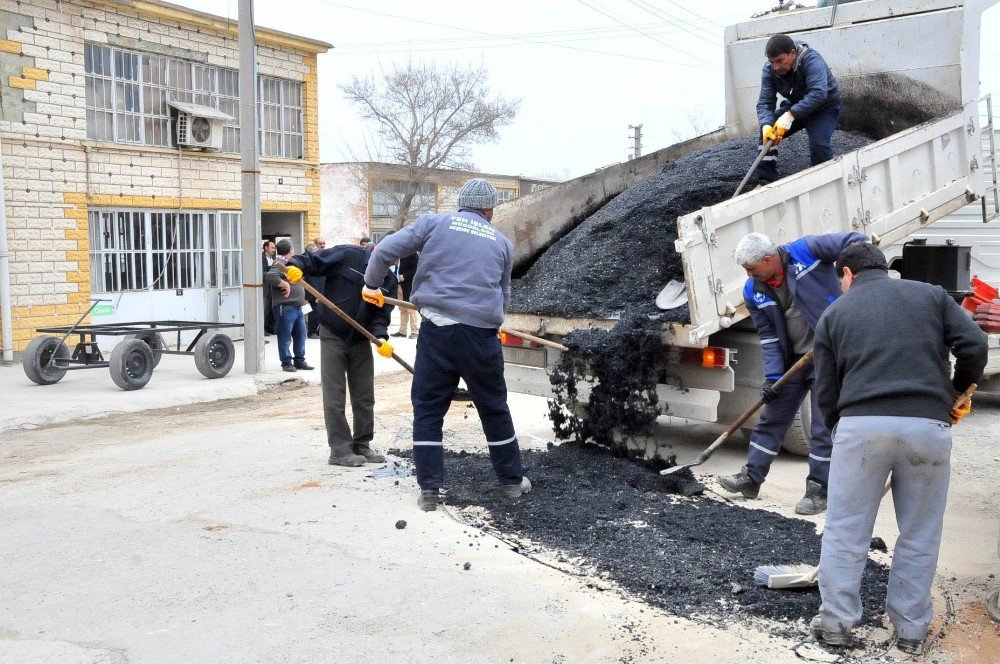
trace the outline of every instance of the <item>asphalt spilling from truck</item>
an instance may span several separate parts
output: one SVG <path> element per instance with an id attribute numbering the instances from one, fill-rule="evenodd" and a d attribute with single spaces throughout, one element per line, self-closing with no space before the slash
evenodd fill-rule
<path id="1" fill-rule="evenodd" d="M 467 520 L 493 530 L 523 553 L 546 561 L 567 572 L 586 576 L 598 589 L 614 588 L 672 614 L 722 626 L 765 618 L 774 633 L 800 634 L 820 606 L 818 589 L 772 590 L 754 585 L 754 568 L 761 564 L 818 564 L 821 540 L 813 523 L 767 511 L 749 509 L 715 498 L 684 498 L 673 495 L 673 487 L 650 467 L 616 456 L 604 447 L 567 442 L 544 451 L 522 451 L 523 469 L 534 485 L 533 492 L 514 502 L 500 497 L 487 455 L 445 452 L 447 504 L 460 510 Z M 874 624 L 883 611 L 888 568 L 869 559 L 861 585 L 865 624 Z"/>
<path id="2" fill-rule="evenodd" d="M 513 281 L 509 311 L 561 317 L 618 318 L 626 312 L 641 313 L 661 321 L 688 322 L 687 306 L 662 312 L 654 305 L 657 294 L 671 280 L 685 280 L 680 256 L 674 251 L 678 217 L 730 198 L 758 153 L 757 141 L 745 136 L 699 151 L 667 164 L 611 200 L 546 250 L 520 279 Z M 778 158 L 779 172 L 783 177 L 810 167 L 808 140 L 803 130 L 782 142 Z M 838 131 L 832 139 L 836 156 L 859 149 L 872 141 L 862 134 Z"/>

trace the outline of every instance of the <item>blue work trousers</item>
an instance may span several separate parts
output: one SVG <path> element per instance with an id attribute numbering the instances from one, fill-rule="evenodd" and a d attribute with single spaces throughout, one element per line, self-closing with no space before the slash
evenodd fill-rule
<path id="1" fill-rule="evenodd" d="M 842 102 L 831 107 L 819 110 L 804 118 L 795 119 L 789 131 L 785 135 L 785 139 L 802 129 L 807 132 L 810 146 L 810 163 L 814 166 L 825 162 L 833 158 L 832 137 L 837 127 L 843 107 Z M 778 147 L 773 145 L 758 167 L 758 180 L 762 183 L 774 182 L 780 178 L 777 169 Z M 780 109 L 775 112 L 772 124 L 784 113 L 786 109 Z"/>
<path id="2" fill-rule="evenodd" d="M 808 479 L 816 481 L 826 488 L 828 482 L 832 443 L 831 434 L 825 425 L 823 416 L 818 406 L 816 392 L 813 388 L 815 379 L 815 366 L 811 362 L 779 388 L 777 399 L 763 407 L 762 415 L 751 436 L 749 447 L 747 467 L 749 476 L 756 482 L 763 483 L 773 459 L 777 456 L 784 438 L 808 391 L 810 395 L 811 413 L 810 452 L 808 458 L 809 470 Z"/>
<path id="3" fill-rule="evenodd" d="M 305 364 L 305 349 L 307 334 L 305 320 L 300 306 L 294 305 L 279 305 L 274 308 L 274 314 L 277 330 L 279 356 L 282 366 L 293 364 L 300 365 Z M 290 345 L 294 353 L 294 358 L 290 352 Z"/>
<path id="4" fill-rule="evenodd" d="M 413 411 L 413 456 L 419 485 L 422 490 L 441 489 L 444 483 L 443 422 L 460 379 L 464 380 L 480 418 L 494 469 L 502 485 L 519 485 L 523 475 L 520 451 L 508 405 L 501 346 L 496 329 L 488 329 L 459 324 L 438 326 L 426 320 L 420 328 L 411 391 Z"/>

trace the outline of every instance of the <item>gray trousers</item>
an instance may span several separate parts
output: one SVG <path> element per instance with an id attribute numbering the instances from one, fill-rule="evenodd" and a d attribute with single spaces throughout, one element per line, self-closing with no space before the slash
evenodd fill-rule
<path id="1" fill-rule="evenodd" d="M 343 456 L 368 446 L 374 435 L 374 362 L 370 343 L 364 340 L 347 343 L 321 325 L 319 331 L 321 343 L 321 374 L 324 417 L 329 446 L 336 456 Z M 350 392 L 353 417 L 353 435 L 346 416 L 346 400 L 347 388 Z"/>
<path id="2" fill-rule="evenodd" d="M 819 582 L 822 599 L 820 613 L 823 629 L 840 632 L 842 628 L 851 629 L 861 623 L 862 609 L 859 588 L 884 485 L 891 473 L 892 485 L 891 492 L 899 533 L 894 551 L 887 591 L 887 612 L 900 638 L 924 640 L 933 614 L 930 590 L 936 570 L 950 474 L 951 436 L 950 424 L 925 418 L 880 416 L 842 417 L 835 430 L 828 490 L 828 507 L 822 541 Z"/>

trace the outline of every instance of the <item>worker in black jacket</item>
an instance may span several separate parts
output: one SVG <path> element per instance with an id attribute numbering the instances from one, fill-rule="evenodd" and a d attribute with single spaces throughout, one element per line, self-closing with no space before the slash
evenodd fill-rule
<path id="1" fill-rule="evenodd" d="M 899 534 L 894 550 L 885 607 L 895 628 L 898 648 L 910 654 L 920 654 L 933 613 L 930 589 L 935 574 L 950 475 L 951 429 L 972 407 L 956 407 L 956 397 L 980 379 L 987 361 L 987 336 L 940 286 L 888 277 L 885 255 L 870 243 L 847 245 L 836 262 L 844 294 L 827 308 L 815 331 L 816 397 L 828 427 L 835 427 L 828 487 L 828 510 L 823 533 L 819 578 L 822 601 L 819 614 L 810 624 L 815 637 L 831 645 L 850 645 L 852 629 L 861 622 L 862 610 L 859 587 L 884 486 L 889 476 Z M 953 375 L 948 356 L 949 350 L 956 359 Z"/>
<path id="2" fill-rule="evenodd" d="M 374 438 L 374 362 L 370 342 L 333 311 L 324 306 L 318 309 L 320 323 L 322 395 L 328 440 L 331 451 L 329 461 L 330 465 L 359 466 L 367 463 L 382 463 L 386 459 L 369 445 Z M 362 301 L 361 290 L 364 286 L 364 275 L 373 247 L 364 248 L 353 245 L 343 245 L 290 257 L 288 264 L 299 268 L 305 277 L 324 276 L 323 295 L 359 323 L 374 336 L 384 341 L 389 337 L 388 329 L 392 308 L 390 304 L 380 308 Z M 346 417 L 346 390 L 349 386 L 353 416 L 353 434 Z M 387 275 L 382 285 L 386 292 L 395 294 L 398 283 L 392 275 Z M 392 357 L 393 347 L 384 342 L 378 349 L 380 355 Z"/>

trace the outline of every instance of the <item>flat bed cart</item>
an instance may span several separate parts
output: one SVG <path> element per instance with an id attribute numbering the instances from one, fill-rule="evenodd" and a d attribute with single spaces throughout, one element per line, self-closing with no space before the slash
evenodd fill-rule
<path id="1" fill-rule="evenodd" d="M 45 385 L 56 383 L 70 370 L 109 368 L 113 382 L 124 390 L 135 390 L 143 388 L 151 377 L 153 370 L 164 354 L 193 356 L 197 368 L 206 378 L 220 378 L 228 374 L 234 364 L 235 348 L 229 336 L 216 330 L 223 328 L 242 328 L 244 324 L 170 320 L 81 325 L 85 315 L 74 325 L 37 328 L 36 332 L 43 333 L 30 342 L 23 355 L 23 368 L 29 379 L 38 384 Z M 97 336 L 118 336 L 123 338 L 113 349 L 109 358 L 105 359 L 96 341 Z M 182 351 L 181 332 L 198 331 L 195 337 Z M 167 346 L 163 335 L 177 333 L 176 343 L 172 348 Z M 74 334 L 79 337 L 71 354 L 65 340 Z"/>

